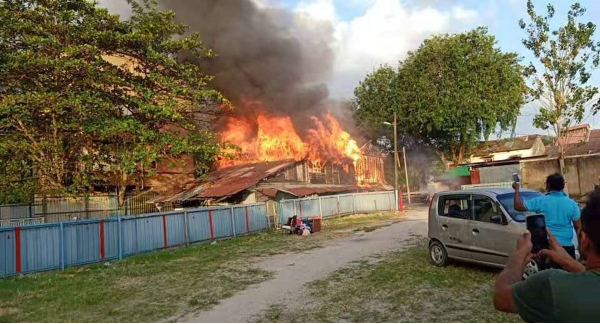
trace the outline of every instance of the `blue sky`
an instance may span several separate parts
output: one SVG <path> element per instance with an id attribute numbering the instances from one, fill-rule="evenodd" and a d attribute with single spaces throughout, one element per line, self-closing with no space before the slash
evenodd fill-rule
<path id="1" fill-rule="evenodd" d="M 338 40 L 336 46 L 336 63 L 329 84 L 332 96 L 348 98 L 352 96 L 352 91 L 365 74 L 383 63 L 394 65 L 405 56 L 406 51 L 416 48 L 421 41 L 433 34 L 468 30 L 478 26 L 487 26 L 491 34 L 495 35 L 502 50 L 516 52 L 523 57 L 523 64 L 535 59 L 521 43 L 524 33 L 518 26 L 519 19 L 526 17 L 526 0 L 359 0 L 273 0 L 276 4 L 297 12 L 305 13 L 317 18 L 332 21 Z M 534 133 L 547 134 L 547 131 L 535 129 L 532 125 L 533 116 L 537 113 L 537 103 L 530 103 L 522 108 L 522 115 L 519 119 L 516 131 L 517 135 Z M 588 10 L 583 20 L 600 24 L 600 0 L 578 1 Z M 552 1 L 556 11 L 554 22 L 561 25 L 566 19 L 566 13 L 573 1 Z M 535 0 L 534 4 L 538 13 L 544 13 L 549 0 Z M 584 121 L 600 128 L 600 116 L 590 116 Z M 591 83 L 600 85 L 600 71 L 593 76 Z M 371 51 L 360 51 L 361 43 L 371 47 Z M 375 12 L 377 6 L 381 12 L 378 16 Z M 399 20 L 409 21 L 403 24 L 397 24 Z M 361 34 L 360 29 L 367 30 Z M 597 35 L 600 40 L 600 30 Z"/>

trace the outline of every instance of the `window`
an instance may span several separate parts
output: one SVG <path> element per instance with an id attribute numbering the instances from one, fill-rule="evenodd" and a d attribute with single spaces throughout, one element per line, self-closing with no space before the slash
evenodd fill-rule
<path id="1" fill-rule="evenodd" d="M 439 197 L 438 208 L 438 212 L 440 216 L 453 217 L 451 218 L 469 219 L 472 211 L 470 199 L 468 195 L 450 195 L 446 196 Z"/>
<path id="2" fill-rule="evenodd" d="M 513 220 L 520 222 L 525 222 L 526 215 L 532 214 L 532 212 L 526 212 L 516 211 L 514 208 L 514 193 L 508 193 L 506 194 L 498 195 L 497 197 L 498 201 L 502 204 Z M 524 204 L 528 200 L 541 196 L 543 195 L 538 192 L 521 192 L 521 200 Z"/>
<path id="3" fill-rule="evenodd" d="M 479 221 L 486 222 L 495 223 L 499 223 L 498 221 L 492 222 L 492 216 L 500 216 L 500 220 L 503 222 L 502 213 L 497 203 L 494 202 L 491 198 L 484 196 L 479 196 L 475 195 L 473 198 L 474 220 Z"/>

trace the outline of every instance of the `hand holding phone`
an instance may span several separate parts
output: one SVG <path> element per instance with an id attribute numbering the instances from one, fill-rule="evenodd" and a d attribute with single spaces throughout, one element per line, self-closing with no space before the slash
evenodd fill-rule
<path id="1" fill-rule="evenodd" d="M 518 174 L 517 173 L 513 173 L 512 175 L 513 179 L 513 182 L 516 183 L 520 183 L 520 179 Z"/>
<path id="2" fill-rule="evenodd" d="M 526 216 L 526 225 L 531 234 L 532 248 L 532 253 L 537 253 L 542 250 L 549 248 L 550 244 L 549 245 L 548 233 L 546 228 L 545 217 L 543 214 L 538 214 L 534 215 Z"/>

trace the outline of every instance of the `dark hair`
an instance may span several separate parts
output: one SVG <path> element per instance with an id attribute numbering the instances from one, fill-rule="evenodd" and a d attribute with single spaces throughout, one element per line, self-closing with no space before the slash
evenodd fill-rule
<path id="1" fill-rule="evenodd" d="M 564 189 L 565 185 L 565 181 L 563 177 L 560 173 L 556 173 L 549 175 L 546 180 L 546 183 L 549 191 L 561 191 Z"/>
<path id="2" fill-rule="evenodd" d="M 600 253 L 600 189 L 596 189 L 590 194 L 589 199 L 587 204 L 581 213 L 581 217 L 582 231 L 584 231 L 592 242 L 595 250 L 598 253 Z"/>

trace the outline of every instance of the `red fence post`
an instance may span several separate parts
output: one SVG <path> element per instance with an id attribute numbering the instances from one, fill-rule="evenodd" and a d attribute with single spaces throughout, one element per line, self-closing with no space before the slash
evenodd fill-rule
<path id="1" fill-rule="evenodd" d="M 245 212 L 246 228 L 246 232 L 248 233 L 250 232 L 249 219 L 248 206 L 245 206 Z"/>
<path id="2" fill-rule="evenodd" d="M 163 226 L 163 233 L 164 247 L 168 247 L 167 227 L 166 215 L 164 215 L 162 216 Z"/>
<path id="3" fill-rule="evenodd" d="M 399 190 L 398 193 L 398 207 L 399 211 L 404 211 L 403 195 L 401 190 Z"/>
<path id="4" fill-rule="evenodd" d="M 105 258 L 105 222 L 106 221 L 102 220 L 100 222 L 100 249 L 101 259 L 104 260 Z"/>
<path id="5" fill-rule="evenodd" d="M 14 230 L 15 234 L 15 269 L 17 273 L 21 273 L 21 253 L 20 234 L 21 228 L 17 226 Z"/>
<path id="6" fill-rule="evenodd" d="M 208 214 L 209 216 L 210 232 L 211 236 L 211 240 L 214 239 L 214 232 L 213 223 L 212 214 L 212 210 L 209 210 Z"/>

